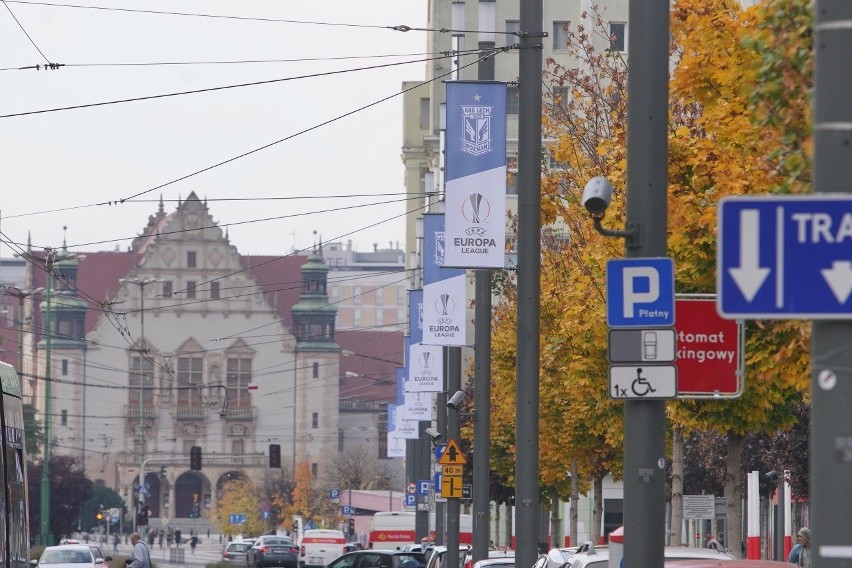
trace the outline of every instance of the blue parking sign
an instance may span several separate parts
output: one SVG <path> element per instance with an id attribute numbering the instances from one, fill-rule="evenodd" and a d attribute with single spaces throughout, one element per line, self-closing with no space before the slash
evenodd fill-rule
<path id="1" fill-rule="evenodd" d="M 626 258 L 607 261 L 606 277 L 607 299 L 607 322 L 610 327 L 668 327 L 674 325 L 675 317 L 674 270 L 672 258 Z"/>

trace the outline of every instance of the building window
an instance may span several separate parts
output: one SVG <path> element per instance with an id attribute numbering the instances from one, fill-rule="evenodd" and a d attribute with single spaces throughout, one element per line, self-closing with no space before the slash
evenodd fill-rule
<path id="1" fill-rule="evenodd" d="M 244 444 L 244 440 L 240 439 L 232 440 L 232 452 L 234 456 L 241 456 L 245 454 Z"/>
<path id="2" fill-rule="evenodd" d="M 162 282 L 162 293 L 163 297 L 171 297 L 173 292 L 173 284 L 171 280 L 167 280 Z"/>
<path id="3" fill-rule="evenodd" d="M 144 412 L 149 413 L 153 407 L 153 374 L 154 368 L 152 359 L 148 357 L 131 356 L 129 361 L 128 402 L 130 414 L 138 416 L 140 404 L 140 394 L 142 398 L 141 402 L 145 409 L 149 409 Z"/>
<path id="4" fill-rule="evenodd" d="M 317 362 L 313 362 L 312 365 L 312 378 L 319 378 L 319 363 Z"/>
<path id="5" fill-rule="evenodd" d="M 319 413 L 316 412 L 312 413 L 312 428 L 317 430 L 318 426 L 318 414 Z"/>
<path id="6" fill-rule="evenodd" d="M 344 431 L 342 428 L 338 429 L 338 452 L 343 452 L 344 450 Z"/>
<path id="7" fill-rule="evenodd" d="M 360 305 L 362 302 L 362 287 L 360 286 L 354 286 L 353 289 L 353 303 L 356 305 Z"/>
<path id="8" fill-rule="evenodd" d="M 383 305 L 383 295 L 384 291 L 383 288 L 378 288 L 374 290 L 375 296 L 375 305 L 379 306 Z"/>
<path id="9" fill-rule="evenodd" d="M 63 376 L 68 375 L 69 366 L 68 364 L 68 360 L 64 358 L 61 362 L 61 373 Z"/>
<path id="10" fill-rule="evenodd" d="M 63 426 L 67 426 L 68 422 L 67 418 L 68 414 L 67 410 L 62 409 L 61 414 L 61 425 Z"/>
<path id="11" fill-rule="evenodd" d="M 337 303 L 339 299 L 340 295 L 340 293 L 339 286 L 331 286 L 330 291 L 330 298 L 332 302 L 333 303 Z"/>
<path id="12" fill-rule="evenodd" d="M 318 475 L 318 464 L 314 461 L 311 465 L 311 471 L 312 477 L 316 478 Z"/>
<path id="13" fill-rule="evenodd" d="M 188 299 L 196 299 L 196 281 L 187 281 L 186 294 Z"/>
<path id="14" fill-rule="evenodd" d="M 250 408 L 251 402 L 248 387 L 252 377 L 252 360 L 248 358 L 228 357 L 227 362 L 226 391 L 227 393 L 227 408 L 231 409 L 242 408 Z"/>
<path id="15" fill-rule="evenodd" d="M 232 436 L 247 436 L 248 434 L 247 428 L 243 425 L 235 425 L 230 428 L 229 435 Z"/>
<path id="16" fill-rule="evenodd" d="M 406 290 L 404 286 L 396 286 L 397 296 L 397 302 L 396 300 L 397 305 L 406 305 Z"/>
<path id="17" fill-rule="evenodd" d="M 217 301 L 220 297 L 220 282 L 211 282 L 210 287 L 210 298 Z"/>
<path id="18" fill-rule="evenodd" d="M 610 22 L 609 26 L 610 44 L 609 50 L 622 52 L 626 51 L 626 23 L 622 22 Z"/>
<path id="19" fill-rule="evenodd" d="M 188 251 L 187 254 L 187 267 L 190 268 L 195 268 L 197 265 L 197 256 L 195 251 Z"/>
<path id="20" fill-rule="evenodd" d="M 203 384 L 203 359 L 199 357 L 180 356 L 177 362 L 177 377 L 178 381 L 177 400 L 178 406 L 183 408 L 192 407 L 201 407 L 202 403 L 200 389 L 194 387 L 198 386 Z"/>
<path id="21" fill-rule="evenodd" d="M 375 324 L 378 325 L 382 325 L 384 319 L 383 315 L 384 311 L 382 308 L 376 308 L 375 311 Z"/>
<path id="22" fill-rule="evenodd" d="M 419 119 L 421 129 L 429 129 L 430 125 L 430 110 L 431 102 L 429 98 L 420 98 L 420 115 Z"/>
<path id="23" fill-rule="evenodd" d="M 511 85 L 507 87 L 507 113 L 510 115 L 519 115 L 519 87 Z"/>
<path id="24" fill-rule="evenodd" d="M 405 309 L 401 308 L 397 309 L 397 322 L 395 323 L 405 323 L 406 319 Z"/>
<path id="25" fill-rule="evenodd" d="M 553 51 L 563 51 L 567 50 L 568 40 L 568 33 L 570 22 L 568 21 L 553 21 Z"/>
<path id="26" fill-rule="evenodd" d="M 515 44 L 519 42 L 519 36 L 517 35 L 520 30 L 520 25 L 519 20 L 506 20 L 505 25 L 506 34 L 505 35 L 505 41 L 504 46 L 510 46 Z"/>
<path id="27" fill-rule="evenodd" d="M 553 109 L 558 108 L 563 110 L 567 109 L 570 94 L 568 86 L 553 86 L 551 92 Z"/>
<path id="28" fill-rule="evenodd" d="M 353 325 L 356 327 L 360 326 L 361 324 L 362 317 L 360 308 L 355 308 L 353 311 Z"/>

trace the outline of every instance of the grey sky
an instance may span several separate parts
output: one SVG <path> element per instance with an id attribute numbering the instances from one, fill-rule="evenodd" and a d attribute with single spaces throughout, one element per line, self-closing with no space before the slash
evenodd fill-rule
<path id="1" fill-rule="evenodd" d="M 349 0 L 228 2 L 88 0 L 83 5 L 334 23 L 351 26 L 253 21 L 87 9 L 10 2 L 0 8 L 0 69 L 44 64 L 43 58 L 14 20 L 9 9 L 49 61 L 68 65 L 56 71 L 0 70 L 0 113 L 9 114 L 416 60 L 425 59 L 426 34 L 360 26 L 426 26 L 426 0 Z M 35 246 L 60 246 L 63 225 L 68 225 L 68 244 L 86 250 L 125 249 L 158 206 L 153 202 L 129 203 L 26 216 L 20 214 L 120 200 L 297 133 L 399 92 L 403 80 L 422 80 L 426 63 L 419 63 L 212 92 L 0 119 L 0 230 L 14 242 L 25 242 L 29 231 Z M 404 240 L 402 217 L 366 230 L 358 229 L 404 213 L 402 160 L 402 99 L 401 95 L 371 108 L 194 177 L 142 195 L 139 200 L 176 199 L 192 192 L 209 199 L 213 216 L 221 225 L 394 199 L 390 204 L 229 227 L 231 240 L 242 253 L 276 254 L 311 245 L 315 229 L 326 242 L 342 235 L 360 250 Z M 405 57 L 230 65 L 78 66 L 84 64 L 331 58 L 411 53 Z M 290 201 L 214 202 L 216 198 L 353 195 L 381 193 L 400 195 L 357 199 L 332 198 Z M 13 250 L 3 243 L 0 255 L 9 257 Z M 166 212 L 177 204 L 166 202 Z"/>

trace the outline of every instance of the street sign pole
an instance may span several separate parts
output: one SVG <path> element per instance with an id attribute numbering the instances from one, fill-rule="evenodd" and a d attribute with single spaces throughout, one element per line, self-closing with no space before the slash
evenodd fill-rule
<path id="1" fill-rule="evenodd" d="M 849 489 L 852 478 L 852 339 L 852 320 L 835 321 L 813 320 L 811 357 L 812 365 L 812 384 L 810 484 L 813 565 L 823 568 L 838 568 L 852 564 L 852 533 L 848 530 L 852 517 L 852 493 Z M 852 28 L 849 24 L 848 0 L 816 0 L 814 44 L 816 48 L 814 139 L 814 187 L 818 193 L 849 192 L 852 187 L 852 146 L 849 141 L 852 130 L 852 61 L 848 58 L 852 50 Z"/>
<path id="2" fill-rule="evenodd" d="M 635 227 L 639 234 L 628 242 L 627 257 L 665 257 L 667 253 L 667 208 L 669 40 L 669 0 L 649 0 L 629 3 L 628 20 L 632 29 L 644 32 L 628 34 L 629 61 L 627 122 L 629 134 L 627 145 L 627 227 Z M 626 399 L 624 405 L 624 556 L 630 560 L 632 566 L 662 566 L 664 562 L 665 526 L 665 400 Z"/>

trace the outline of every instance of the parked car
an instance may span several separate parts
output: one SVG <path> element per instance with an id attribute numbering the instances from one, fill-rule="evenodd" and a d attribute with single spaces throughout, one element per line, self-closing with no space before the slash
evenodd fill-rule
<path id="1" fill-rule="evenodd" d="M 591 541 L 588 541 L 582 545 L 575 547 L 553 548 L 545 554 L 540 555 L 533 568 L 569 568 L 575 555 L 579 552 L 585 552 L 591 549 L 593 546 Z M 598 550 L 602 550 L 599 546 Z"/>
<path id="2" fill-rule="evenodd" d="M 46 568 L 102 568 L 112 559 L 110 556 L 104 557 L 96 557 L 89 545 L 81 544 L 77 544 L 53 546 L 46 547 L 38 560 L 31 561 L 31 565 Z"/>
<path id="3" fill-rule="evenodd" d="M 445 559 L 447 551 L 446 546 L 434 546 L 427 562 L 427 568 L 447 568 Z M 466 544 L 459 544 L 459 564 L 458 568 L 463 568 L 464 564 L 464 560 L 471 547 Z"/>
<path id="4" fill-rule="evenodd" d="M 286 568 L 299 568 L 299 549 L 288 536 L 263 535 L 257 538 L 253 544 L 246 552 L 246 564 L 248 568 L 263 568 L 273 566 L 280 566 Z"/>
<path id="5" fill-rule="evenodd" d="M 762 560 L 733 560 L 724 562 L 724 568 L 789 568 L 790 564 L 785 562 Z M 684 560 L 666 561 L 665 568 L 715 568 L 721 565 L 718 560 L 695 559 L 693 560 Z"/>
<path id="6" fill-rule="evenodd" d="M 473 563 L 473 568 L 515 568 L 515 560 L 514 555 L 510 557 L 499 557 L 484 559 Z"/>
<path id="7" fill-rule="evenodd" d="M 391 550 L 366 549 L 347 553 L 328 564 L 325 568 L 425 568 L 426 564 L 425 556 L 421 553 Z"/>
<path id="8" fill-rule="evenodd" d="M 253 545 L 252 541 L 234 541 L 227 544 L 223 552 L 223 561 L 233 564 L 237 564 L 243 567 L 246 563 L 247 550 Z"/>
<path id="9" fill-rule="evenodd" d="M 95 559 L 95 564 L 96 568 L 107 568 L 107 563 L 112 560 L 112 556 L 104 555 L 99 546 L 95 544 L 88 544 L 88 546 L 93 555 Z M 98 561 L 102 559 L 104 561 Z"/>
<path id="10" fill-rule="evenodd" d="M 710 560 L 718 562 L 728 562 L 734 560 L 732 556 L 725 552 L 710 548 L 676 547 L 671 546 L 664 549 L 664 557 L 666 561 L 673 560 Z M 571 564 L 571 568 L 608 568 L 609 556 L 609 549 L 598 549 L 591 547 L 588 551 L 575 554 Z"/>
<path id="11" fill-rule="evenodd" d="M 488 559 L 511 558 L 513 559 L 515 555 L 515 551 L 510 549 L 504 549 L 502 550 L 497 549 L 493 550 L 488 550 Z M 472 568 L 473 564 L 473 548 L 466 550 L 466 553 L 460 553 L 464 555 L 463 568 Z"/>

